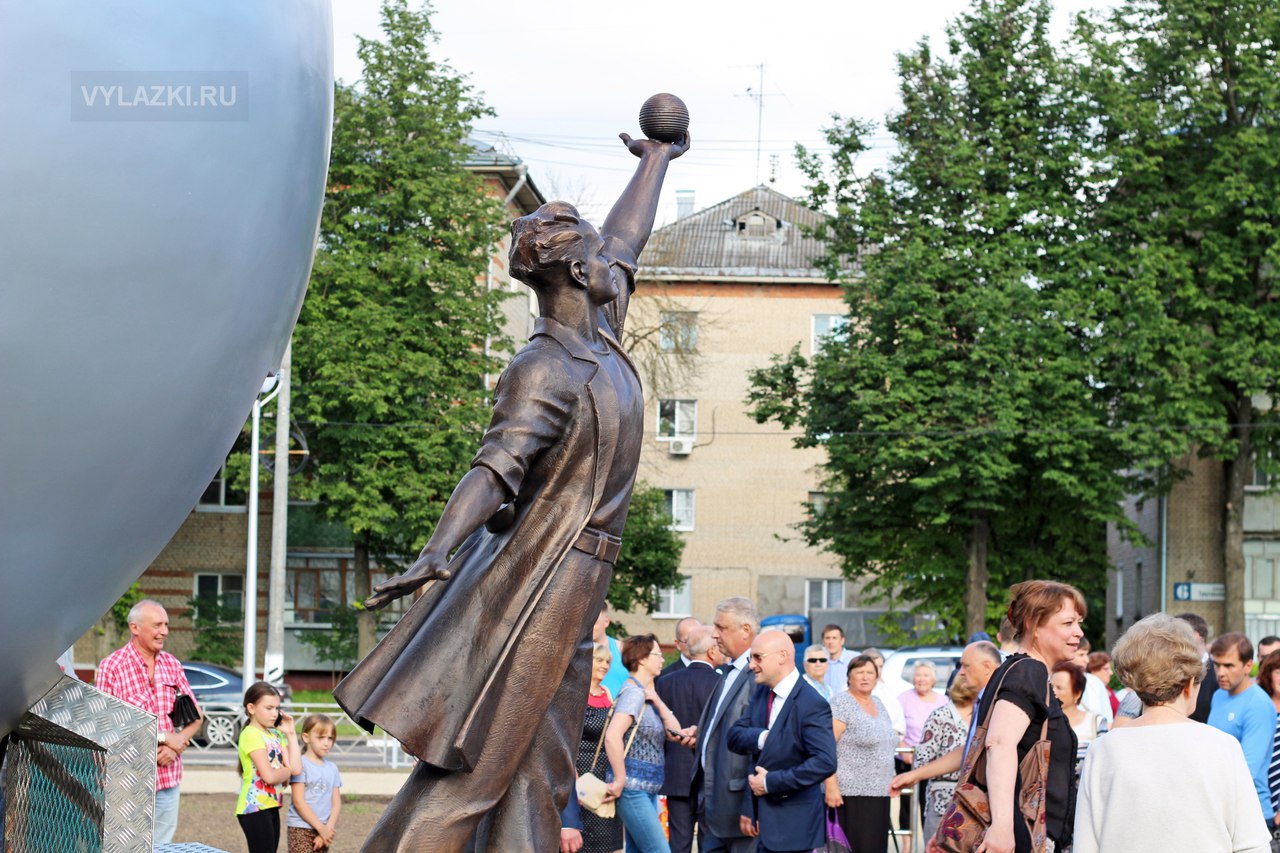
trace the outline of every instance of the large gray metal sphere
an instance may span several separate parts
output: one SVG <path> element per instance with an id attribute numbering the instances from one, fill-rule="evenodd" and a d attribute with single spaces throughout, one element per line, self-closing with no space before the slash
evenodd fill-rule
<path id="1" fill-rule="evenodd" d="M 54 660 L 128 588 L 182 523 L 230 448 L 267 374 L 276 370 L 305 292 L 323 196 L 332 108 L 332 26 L 328 0 L 3 0 L 0 4 L 0 78 L 6 86 L 0 109 L 0 685 L 0 735 L 55 681 Z"/>

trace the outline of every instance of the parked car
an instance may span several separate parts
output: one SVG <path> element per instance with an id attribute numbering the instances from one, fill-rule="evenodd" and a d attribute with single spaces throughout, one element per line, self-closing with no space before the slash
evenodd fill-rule
<path id="1" fill-rule="evenodd" d="M 232 747 L 236 744 L 242 724 L 243 711 L 241 705 L 243 694 L 241 673 L 222 666 L 203 662 L 183 662 L 183 669 L 195 698 L 205 715 L 205 723 L 195 739 L 217 747 Z"/>
<path id="2" fill-rule="evenodd" d="M 934 688 L 935 692 L 944 693 L 951 674 L 959 665 L 964 646 L 921 646 L 919 647 L 904 647 L 887 654 L 882 675 L 886 683 L 895 695 L 913 689 L 912 679 L 915 666 L 921 662 L 931 662 L 937 671 L 937 682 Z"/>
<path id="3" fill-rule="evenodd" d="M 222 666 L 204 662 L 184 662 L 183 668 L 195 698 L 205 715 L 205 723 L 195 739 L 217 747 L 234 747 L 244 723 L 242 702 L 244 693 L 241 672 Z M 291 696 L 292 690 L 286 685 L 278 685 L 287 701 Z"/>

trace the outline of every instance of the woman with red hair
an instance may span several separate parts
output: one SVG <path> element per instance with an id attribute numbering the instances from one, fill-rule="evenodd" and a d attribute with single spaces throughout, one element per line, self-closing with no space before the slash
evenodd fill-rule
<path id="1" fill-rule="evenodd" d="M 1019 647 L 992 676 L 975 711 L 978 724 L 987 726 L 979 762 L 985 762 L 986 789 L 992 821 L 975 853 L 1038 853 L 1050 849 L 1064 850 L 1071 842 L 1074 819 L 1076 737 L 1050 689 L 1050 672 L 1057 663 L 1073 660 L 1082 635 L 1081 624 L 1087 610 L 1082 593 L 1070 585 L 1049 581 L 1028 581 L 1013 586 L 1007 615 Z M 1043 792 L 1036 791 L 1040 780 L 1024 778 L 1019 766 L 1042 737 L 1050 742 L 1047 776 Z M 944 818 L 938 837 L 950 839 L 956 834 Z"/>

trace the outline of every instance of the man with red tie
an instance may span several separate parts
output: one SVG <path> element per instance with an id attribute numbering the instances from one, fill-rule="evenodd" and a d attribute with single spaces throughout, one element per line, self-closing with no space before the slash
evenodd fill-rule
<path id="1" fill-rule="evenodd" d="M 789 636 L 778 630 L 763 631 L 752 644 L 749 663 L 758 685 L 747 709 L 730 730 L 727 743 L 731 751 L 754 756 L 755 772 L 749 777 L 741 821 L 743 834 L 759 837 L 759 853 L 805 853 L 826 844 L 822 782 L 836 770 L 837 757 L 829 703 L 810 685 L 802 679 L 795 665 L 795 648 Z"/>

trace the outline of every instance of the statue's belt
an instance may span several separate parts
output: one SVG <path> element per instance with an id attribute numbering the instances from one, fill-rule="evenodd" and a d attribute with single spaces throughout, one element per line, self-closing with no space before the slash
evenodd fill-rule
<path id="1" fill-rule="evenodd" d="M 591 555 L 597 559 L 612 564 L 616 562 L 620 550 L 621 542 L 620 538 L 611 534 L 588 527 L 584 529 L 572 546 L 575 549 Z"/>

